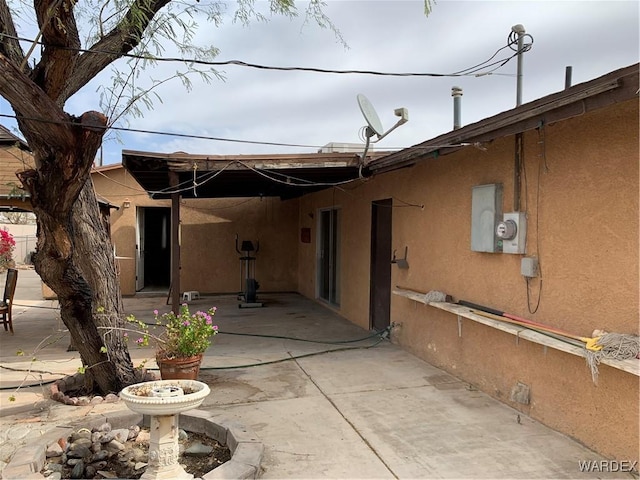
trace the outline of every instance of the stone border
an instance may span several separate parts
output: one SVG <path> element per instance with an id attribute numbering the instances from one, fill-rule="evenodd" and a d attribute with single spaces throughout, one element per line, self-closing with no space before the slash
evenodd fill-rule
<path id="1" fill-rule="evenodd" d="M 102 403 L 117 403 L 120 399 L 118 395 L 112 393 L 108 394 L 104 397 L 100 396 L 72 397 L 68 396 L 66 392 L 75 390 L 84 386 L 84 374 L 78 372 L 74 374 L 66 376 L 53 382 L 49 389 L 49 397 L 53 400 L 66 405 L 73 406 L 79 406 L 94 405 Z M 145 370 L 142 378 L 139 382 L 148 381 L 153 381 L 158 380 L 154 374 Z"/>
<path id="2" fill-rule="evenodd" d="M 203 434 L 227 446 L 230 450 L 232 455 L 231 459 L 203 476 L 202 480 L 257 479 L 261 473 L 261 464 L 264 452 L 264 445 L 249 428 L 232 420 L 215 415 L 206 411 L 196 409 L 180 414 L 179 423 L 181 428 L 187 431 Z M 68 435 L 78 425 L 52 429 L 32 443 L 17 450 L 13 455 L 10 461 L 0 473 L 3 479 L 45 479 L 40 473 L 46 460 L 45 453 L 47 446 L 62 436 Z M 132 425 L 149 425 L 149 417 L 126 411 L 97 415 L 82 422 L 82 426 L 90 429 L 109 422 L 114 429 L 127 428 Z"/>

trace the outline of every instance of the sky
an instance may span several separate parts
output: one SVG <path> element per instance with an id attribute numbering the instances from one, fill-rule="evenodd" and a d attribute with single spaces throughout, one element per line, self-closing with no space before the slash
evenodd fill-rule
<path id="1" fill-rule="evenodd" d="M 266 1 L 256 3 L 269 17 L 269 22 L 253 22 L 248 27 L 227 18 L 221 26 L 202 25 L 195 38 L 197 43 L 211 43 L 220 50 L 217 61 L 235 60 L 275 67 L 305 67 L 332 70 L 364 70 L 391 73 L 426 73 L 449 74 L 480 64 L 506 45 L 513 25 L 521 24 L 533 40 L 530 50 L 523 54 L 522 103 L 565 89 L 565 67 L 572 66 L 572 84 L 584 82 L 639 61 L 639 1 L 466 1 L 438 0 L 429 16 L 424 15 L 422 0 L 327 0 L 325 11 L 346 42 L 344 46 L 332 31 L 305 20 L 304 15 L 292 19 L 268 15 Z M 225 80 L 213 79 L 210 84 L 193 77 L 193 88 L 188 93 L 178 80 L 164 85 L 156 91 L 161 99 L 142 117 L 117 122 L 117 126 L 149 131 L 229 139 L 240 141 L 205 140 L 147 133 L 119 132 L 119 141 L 110 133 L 102 148 L 103 164 L 120 163 L 122 149 L 169 153 L 179 151 L 196 154 L 312 153 L 328 143 L 362 143 L 362 129 L 366 124 L 355 97 L 363 93 L 374 107 L 385 131 L 396 123 L 395 108 L 408 108 L 409 120 L 373 146 L 378 150 L 397 150 L 428 140 L 453 129 L 452 86 L 462 87 L 462 122 L 464 126 L 516 107 L 516 58 L 490 74 L 453 77 L 405 76 L 383 76 L 267 70 L 230 65 L 216 67 Z M 110 81 L 108 72 L 96 78 L 67 102 L 65 110 L 77 116 L 87 110 L 99 110 L 97 86 Z M 143 74 L 158 78 L 171 75 L 181 64 L 163 63 Z M 508 48 L 501 50 L 493 61 L 506 58 L 515 53 Z M 0 114 L 14 114 L 6 102 L 0 99 Z M 16 125 L 12 120 L 0 116 L 0 123 L 10 128 Z M 266 145 L 259 142 L 279 143 L 284 145 Z M 170 49 L 164 55 L 175 56 Z"/>

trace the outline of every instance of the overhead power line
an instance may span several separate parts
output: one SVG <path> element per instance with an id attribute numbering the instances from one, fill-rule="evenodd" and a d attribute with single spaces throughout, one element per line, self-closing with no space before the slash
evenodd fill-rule
<path id="1" fill-rule="evenodd" d="M 63 50 L 74 51 L 89 54 L 99 54 L 160 62 L 176 62 L 216 67 L 228 65 L 246 67 L 257 69 L 279 71 L 297 71 L 327 74 L 353 74 L 379 76 L 410 77 L 447 77 L 480 76 L 489 75 L 499 68 L 505 65 L 521 52 L 516 51 L 508 56 L 490 63 L 503 49 L 509 48 L 513 50 L 513 42 L 509 37 L 506 45 L 500 48 L 487 60 L 468 68 L 451 73 L 409 72 L 386 72 L 370 70 L 345 70 L 327 69 L 315 67 L 285 66 L 274 66 L 251 63 L 239 60 L 215 61 L 210 61 L 199 59 L 190 59 L 174 57 L 160 57 L 149 55 L 126 53 L 105 50 L 76 48 L 46 44 L 38 40 L 0 33 L 0 38 L 6 38 Z M 528 51 L 534 42 L 530 34 L 526 36 L 532 41 L 523 47 L 522 51 Z M 485 72 L 481 70 L 491 68 Z"/>
<path id="2" fill-rule="evenodd" d="M 101 126 L 91 125 L 92 129 L 114 130 L 126 132 L 141 133 L 154 135 L 194 139 L 260 145 L 305 148 L 321 149 L 324 145 L 300 144 L 247 140 L 226 138 L 200 135 L 171 132 L 129 128 L 125 127 Z M 67 125 L 71 125 L 82 128 L 82 124 L 70 121 L 58 121 L 43 119 L 32 117 L 20 117 L 26 120 L 40 122 L 51 124 Z M 440 145 L 430 145 L 423 148 L 450 148 L 473 145 L 474 144 L 464 143 Z M 384 150 L 388 152 L 404 149 L 409 147 L 405 146 L 388 147 Z M 0 113 L 0 117 L 17 119 L 17 115 L 4 114 Z M 411 148 L 420 148 L 416 144 Z"/>
<path id="3" fill-rule="evenodd" d="M 157 131 L 124 127 L 108 126 L 98 126 L 92 125 L 91 128 L 96 129 L 121 131 L 125 132 L 140 133 L 164 136 L 215 141 L 249 144 L 273 146 L 293 147 L 302 148 L 321 148 L 321 146 L 305 144 L 298 144 L 274 142 L 237 139 L 207 136 L 203 135 L 189 134 L 171 132 Z M 52 124 L 68 125 L 81 126 L 81 124 L 70 121 L 66 122 L 62 121 L 56 121 L 32 117 L 23 117 L 24 120 L 34 121 Z M 16 115 L 2 114 L 0 112 L 0 117 L 18 119 Z"/>

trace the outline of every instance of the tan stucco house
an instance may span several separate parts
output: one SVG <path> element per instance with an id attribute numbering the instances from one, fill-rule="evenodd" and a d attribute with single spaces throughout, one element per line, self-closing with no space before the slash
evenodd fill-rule
<path id="1" fill-rule="evenodd" d="M 589 338 L 595 329 L 638 335 L 639 305 L 639 69 L 635 64 L 391 154 L 378 153 L 363 160 L 355 153 L 223 156 L 123 151 L 123 164 L 98 167 L 91 172 L 96 191 L 112 205 L 111 226 L 123 295 L 144 291 L 219 293 L 236 293 L 243 290 L 244 271 L 236 246 L 248 239 L 259 247 L 254 265 L 261 292 L 297 292 L 326 306 L 364 329 L 392 327 L 391 341 L 485 392 L 612 459 L 636 462 L 639 456 L 639 360 L 601 362 L 596 383 L 579 346 L 481 316 L 455 302 L 477 304 Z M 451 302 L 431 302 L 427 292 L 441 292 L 451 297 Z"/>
<path id="2" fill-rule="evenodd" d="M 155 283 L 166 286 L 178 276 L 179 291 L 197 290 L 202 293 L 234 293 L 243 289 L 236 238 L 260 242 L 255 275 L 264 292 L 295 291 L 327 306 L 364 329 L 392 326 L 392 341 L 532 417 L 580 441 L 604 455 L 617 460 L 638 460 L 639 424 L 638 359 L 601 363 L 596 384 L 578 346 L 488 319 L 454 303 L 463 300 L 590 338 L 594 329 L 637 335 L 639 314 L 638 244 L 639 140 L 638 65 L 634 65 L 455 130 L 401 151 L 360 160 L 358 154 L 312 154 L 293 156 L 219 156 L 123 151 L 123 166 L 98 167 L 93 174 L 96 190 L 121 208 L 112 214 L 113 237 L 120 260 L 122 291 L 128 295 Z M 453 302 L 431 302 L 424 294 L 435 290 L 450 296 Z M 180 243 L 178 262 L 171 261 L 171 246 Z M 518 233 L 510 240 L 513 224 L 503 220 L 513 220 Z M 154 250 L 140 249 L 141 242 Z"/>

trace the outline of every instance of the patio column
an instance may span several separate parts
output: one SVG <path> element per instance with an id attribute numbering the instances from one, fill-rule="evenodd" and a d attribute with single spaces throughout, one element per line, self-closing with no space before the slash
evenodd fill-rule
<path id="1" fill-rule="evenodd" d="M 172 311 L 178 314 L 180 305 L 180 294 L 181 290 L 180 283 L 180 227 L 180 192 L 175 192 L 171 194 L 171 285 Z M 179 178 L 177 172 L 169 172 L 169 180 L 172 190 L 178 190 Z"/>

